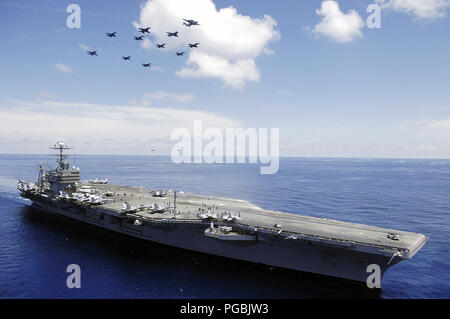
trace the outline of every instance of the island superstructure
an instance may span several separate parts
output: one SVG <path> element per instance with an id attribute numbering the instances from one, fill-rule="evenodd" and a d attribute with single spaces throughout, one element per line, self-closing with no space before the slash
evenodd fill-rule
<path id="1" fill-rule="evenodd" d="M 103 180 L 97 179 L 81 182 L 79 168 L 70 166 L 64 153 L 69 147 L 59 141 L 51 148 L 58 151 L 57 168 L 46 171 L 40 166 L 37 182 L 19 181 L 18 187 L 22 197 L 32 200 L 34 208 L 45 212 L 63 216 L 110 230 L 149 241 L 199 252 L 256 263 L 313 273 L 361 282 L 366 282 L 369 275 L 368 265 L 378 265 L 382 276 L 388 268 L 403 260 L 412 258 L 426 242 L 427 237 L 421 234 L 333 220 L 263 209 L 245 200 L 191 194 L 169 190 L 159 190 L 110 184 L 108 179 Z"/>

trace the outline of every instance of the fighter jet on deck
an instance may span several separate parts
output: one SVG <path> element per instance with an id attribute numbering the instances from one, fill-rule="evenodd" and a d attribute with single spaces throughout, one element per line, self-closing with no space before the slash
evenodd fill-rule
<path id="1" fill-rule="evenodd" d="M 88 54 L 92 56 L 97 56 L 97 51 L 87 51 Z"/>
<path id="2" fill-rule="evenodd" d="M 147 27 L 149 28 L 139 28 L 139 32 L 143 33 L 143 34 L 147 33 L 151 33 L 149 31 L 151 27 Z"/>
<path id="3" fill-rule="evenodd" d="M 142 66 L 145 67 L 150 67 L 151 65 L 151 63 L 143 63 Z"/>
<path id="4" fill-rule="evenodd" d="M 186 22 L 182 22 L 184 23 L 182 24 L 188 27 L 195 26 L 200 26 L 198 22 L 194 20 L 190 19 L 182 19 Z"/>
<path id="5" fill-rule="evenodd" d="M 106 33 L 106 35 L 110 38 L 116 37 L 117 32 L 114 32 L 110 33 Z"/>
<path id="6" fill-rule="evenodd" d="M 189 44 L 189 47 L 192 48 L 197 48 L 200 43 L 197 43 L 193 44 Z"/>
<path id="7" fill-rule="evenodd" d="M 135 36 L 134 39 L 138 41 L 143 40 L 144 36 L 138 36 L 140 37 Z"/>
<path id="8" fill-rule="evenodd" d="M 186 52 L 176 52 L 176 55 L 179 56 L 184 56 L 182 55 Z"/>
<path id="9" fill-rule="evenodd" d="M 123 60 L 130 60 L 131 58 L 131 56 L 125 56 L 127 57 L 122 57 Z"/>
<path id="10" fill-rule="evenodd" d="M 166 46 L 165 42 L 164 44 L 156 44 L 156 47 L 159 48 L 165 48 L 165 44 Z"/>
<path id="11" fill-rule="evenodd" d="M 168 37 L 178 37 L 178 32 L 167 32 Z"/>

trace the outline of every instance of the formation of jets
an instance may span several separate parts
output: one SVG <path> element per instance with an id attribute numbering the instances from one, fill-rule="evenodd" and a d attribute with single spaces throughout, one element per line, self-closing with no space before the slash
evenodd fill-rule
<path id="1" fill-rule="evenodd" d="M 150 34 L 151 27 L 142 28 L 138 28 L 138 32 L 144 34 L 140 36 L 134 36 L 134 40 L 139 41 L 143 41 L 146 33 Z M 190 19 L 183 19 L 183 25 L 187 27 L 196 26 L 201 26 L 197 21 Z M 109 38 L 117 38 L 117 32 L 106 32 L 106 36 Z M 178 37 L 179 31 L 173 32 L 166 32 L 168 37 Z M 87 54 L 91 56 L 98 56 L 98 51 L 94 51 L 86 50 Z M 200 43 L 188 43 L 189 48 L 198 48 Z M 166 42 L 161 44 L 156 44 L 156 47 L 162 49 L 166 47 Z M 131 56 L 122 56 L 122 60 L 127 61 L 131 61 Z M 143 68 L 151 68 L 151 63 L 142 63 Z M 176 56 L 183 56 L 185 52 L 181 51 L 182 52 L 176 52 Z"/>

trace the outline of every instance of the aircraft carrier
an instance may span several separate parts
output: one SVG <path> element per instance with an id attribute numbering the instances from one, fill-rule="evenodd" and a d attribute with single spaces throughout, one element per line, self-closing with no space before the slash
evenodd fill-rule
<path id="1" fill-rule="evenodd" d="M 379 265 L 381 278 L 388 268 L 403 260 L 412 258 L 426 242 L 427 237 L 421 234 L 333 220 L 263 209 L 245 200 L 191 194 L 169 190 L 159 190 L 110 184 L 108 180 L 95 179 L 84 182 L 80 181 L 80 168 L 69 166 L 65 152 L 69 147 L 59 142 L 50 148 L 58 151 L 57 168 L 45 171 L 41 165 L 37 182 L 19 181 L 18 187 L 22 197 L 32 200 L 34 208 L 49 213 L 60 215 L 120 233 L 169 246 L 256 263 L 313 273 L 366 283 L 369 275 L 368 265 Z"/>

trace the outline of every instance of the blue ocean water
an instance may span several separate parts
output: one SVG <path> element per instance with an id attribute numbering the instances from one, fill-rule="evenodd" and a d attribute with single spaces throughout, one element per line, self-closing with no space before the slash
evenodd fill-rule
<path id="1" fill-rule="evenodd" d="M 189 192 L 245 199 L 265 208 L 422 233 L 429 237 L 428 242 L 412 260 L 402 262 L 389 270 L 384 278 L 382 292 L 374 293 L 367 288 L 323 277 L 224 259 L 145 242 L 76 222 L 31 210 L 29 201 L 20 198 L 15 187 L 18 179 L 36 180 L 38 163 L 55 164 L 52 156 L 20 155 L 0 155 L 0 298 L 335 298 L 450 298 L 450 160 L 340 159 L 281 158 L 279 173 L 274 175 L 260 175 L 258 166 L 253 164 L 225 165 L 173 164 L 169 157 L 147 156 L 74 156 L 70 163 L 81 167 L 82 179 L 109 177 L 113 183 L 136 186 L 177 189 Z M 67 289 L 66 284 L 66 266 L 74 263 L 81 266 L 82 289 Z"/>

